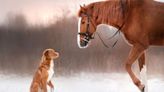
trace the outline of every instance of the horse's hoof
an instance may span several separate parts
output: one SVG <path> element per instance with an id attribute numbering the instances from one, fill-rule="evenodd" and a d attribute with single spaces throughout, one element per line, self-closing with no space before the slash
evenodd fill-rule
<path id="1" fill-rule="evenodd" d="M 140 88 L 141 92 L 145 92 L 145 86 L 143 85 L 142 84 Z"/>
<path id="2" fill-rule="evenodd" d="M 145 92 L 145 87 L 143 87 L 143 90 L 142 88 L 141 92 Z"/>

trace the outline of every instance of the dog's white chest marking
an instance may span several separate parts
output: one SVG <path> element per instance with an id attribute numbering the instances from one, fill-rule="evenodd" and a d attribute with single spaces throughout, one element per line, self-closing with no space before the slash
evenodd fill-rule
<path id="1" fill-rule="evenodd" d="M 47 81 L 48 83 L 51 79 L 54 73 L 53 66 L 54 68 L 54 63 L 52 59 L 50 62 L 50 67 L 48 71 L 48 77 Z"/>

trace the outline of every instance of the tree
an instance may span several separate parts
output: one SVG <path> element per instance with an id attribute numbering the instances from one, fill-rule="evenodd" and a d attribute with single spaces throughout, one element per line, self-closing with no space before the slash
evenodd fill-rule
<path id="1" fill-rule="evenodd" d="M 7 16 L 6 24 L 8 28 L 12 28 L 14 30 L 21 30 L 21 31 L 25 30 L 28 26 L 27 20 L 26 19 L 24 15 L 22 14 L 17 14 L 9 13 Z"/>

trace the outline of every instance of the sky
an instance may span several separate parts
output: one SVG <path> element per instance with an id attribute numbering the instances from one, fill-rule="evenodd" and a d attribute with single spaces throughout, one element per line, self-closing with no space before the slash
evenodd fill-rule
<path id="1" fill-rule="evenodd" d="M 43 22 L 43 23 L 48 21 L 55 17 L 57 19 L 63 16 L 63 11 L 68 12 L 68 16 L 75 15 L 77 13 L 80 4 L 87 4 L 94 1 L 99 1 L 97 0 L 0 0 L 0 23 L 1 23 L 6 20 L 6 16 L 10 15 L 11 14 L 18 14 L 16 13 L 24 14 L 28 21 L 32 23 Z"/>
<path id="2" fill-rule="evenodd" d="M 28 21 L 35 24 L 35 23 L 40 22 L 45 23 L 55 17 L 57 21 L 57 19 L 63 16 L 63 11 L 65 11 L 68 15 L 69 16 L 75 15 L 77 12 L 79 8 L 80 3 L 81 5 L 86 4 L 97 1 L 103 1 L 101 0 L 0 0 L 0 23 L 1 23 L 6 20 L 6 16 L 7 16 L 11 14 L 18 14 L 16 13 L 24 14 Z M 164 3 L 164 0 L 157 0 L 159 1 L 163 1 Z"/>

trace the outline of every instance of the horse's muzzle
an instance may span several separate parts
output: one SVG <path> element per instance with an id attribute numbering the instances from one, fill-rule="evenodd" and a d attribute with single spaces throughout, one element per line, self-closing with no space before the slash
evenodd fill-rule
<path id="1" fill-rule="evenodd" d="M 88 41 L 82 40 L 80 42 L 81 47 L 86 47 L 88 45 Z"/>

